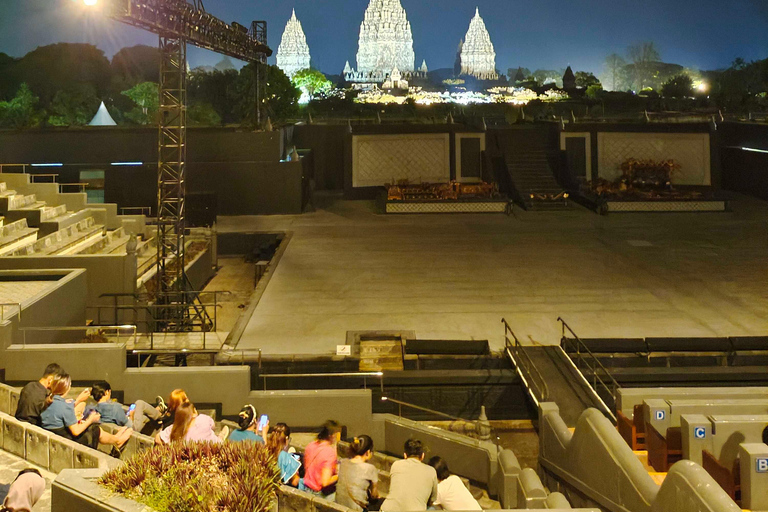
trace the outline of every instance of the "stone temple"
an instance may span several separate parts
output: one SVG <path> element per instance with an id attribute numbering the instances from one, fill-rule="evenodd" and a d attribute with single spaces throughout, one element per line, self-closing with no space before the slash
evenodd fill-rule
<path id="1" fill-rule="evenodd" d="M 276 62 L 278 67 L 291 79 L 299 70 L 310 68 L 311 60 L 309 48 L 306 39 L 301 23 L 296 16 L 295 10 L 293 10 L 292 15 L 286 25 L 276 56 Z"/>
<path id="2" fill-rule="evenodd" d="M 396 68 L 404 80 L 425 76 L 426 64 L 416 71 L 412 31 L 406 13 L 399 0 L 371 0 L 366 12 L 360 29 L 356 71 L 348 65 L 344 68 L 346 81 L 384 83 Z"/>
<path id="3" fill-rule="evenodd" d="M 496 54 L 487 29 L 478 8 L 474 17 L 471 22 L 463 43 L 460 47 L 461 75 L 470 75 L 482 80 L 498 80 L 499 76 L 496 70 L 496 65 L 495 60 Z"/>

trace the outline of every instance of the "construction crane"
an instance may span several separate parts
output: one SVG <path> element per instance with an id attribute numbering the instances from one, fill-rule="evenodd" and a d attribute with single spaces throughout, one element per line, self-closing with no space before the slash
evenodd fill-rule
<path id="1" fill-rule="evenodd" d="M 249 29 L 237 23 L 228 24 L 206 12 L 201 0 L 82 0 L 86 5 L 99 9 L 107 16 L 117 21 L 158 34 L 161 59 L 159 89 L 159 117 L 157 195 L 157 283 L 155 317 L 160 330 L 175 332 L 210 329 L 210 317 L 197 299 L 197 294 L 188 288 L 185 272 L 185 218 L 186 160 L 187 70 L 186 45 L 190 44 L 244 61 L 264 63 L 273 52 L 267 45 L 267 27 L 265 21 L 254 21 Z M 256 88 L 257 122 L 260 123 L 260 99 L 259 74 L 257 65 Z"/>

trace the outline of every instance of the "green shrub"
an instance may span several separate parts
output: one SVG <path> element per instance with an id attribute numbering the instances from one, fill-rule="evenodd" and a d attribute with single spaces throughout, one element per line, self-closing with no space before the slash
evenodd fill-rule
<path id="1" fill-rule="evenodd" d="M 100 478 L 99 483 L 114 492 L 152 508 L 159 512 L 266 512 L 270 510 L 280 481 L 280 473 L 273 456 L 260 444 L 244 442 L 219 444 L 205 443 L 176 443 L 156 447 L 138 454 L 127 461 L 125 465 L 107 472 Z"/>

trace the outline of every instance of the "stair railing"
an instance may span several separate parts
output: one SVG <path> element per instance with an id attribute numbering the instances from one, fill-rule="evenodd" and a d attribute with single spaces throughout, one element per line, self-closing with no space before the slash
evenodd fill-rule
<path id="1" fill-rule="evenodd" d="M 505 329 L 505 350 L 507 354 L 513 361 L 520 377 L 524 384 L 529 389 L 531 397 L 538 408 L 539 403 L 549 399 L 549 389 L 547 384 L 541 373 L 525 350 L 506 320 L 502 317 L 501 321 L 504 325 Z M 512 336 L 514 343 L 510 340 L 508 334 Z"/>
<path id="2" fill-rule="evenodd" d="M 573 344 L 575 352 L 570 352 L 569 356 L 592 390 L 606 414 L 608 414 L 615 424 L 617 420 L 613 411 L 600 396 L 598 389 L 601 389 L 612 397 L 614 404 L 617 402 L 618 395 L 618 391 L 621 387 L 608 370 L 571 328 L 560 316 L 557 321 L 561 323 L 562 341 L 569 345 Z M 592 380 L 591 385 L 584 375 L 582 368 L 584 368 L 591 373 Z M 566 338 L 566 329 L 574 338 Z"/>

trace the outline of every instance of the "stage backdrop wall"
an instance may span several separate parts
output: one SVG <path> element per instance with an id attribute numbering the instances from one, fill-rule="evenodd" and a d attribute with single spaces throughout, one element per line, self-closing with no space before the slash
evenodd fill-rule
<path id="1" fill-rule="evenodd" d="M 692 133 L 613 133 L 599 132 L 598 137 L 598 177 L 611 181 L 618 179 L 621 175 L 620 165 L 630 158 L 660 161 L 671 159 L 681 165 L 681 170 L 672 176 L 672 184 L 707 186 L 712 185 L 710 159 L 710 134 Z"/>

